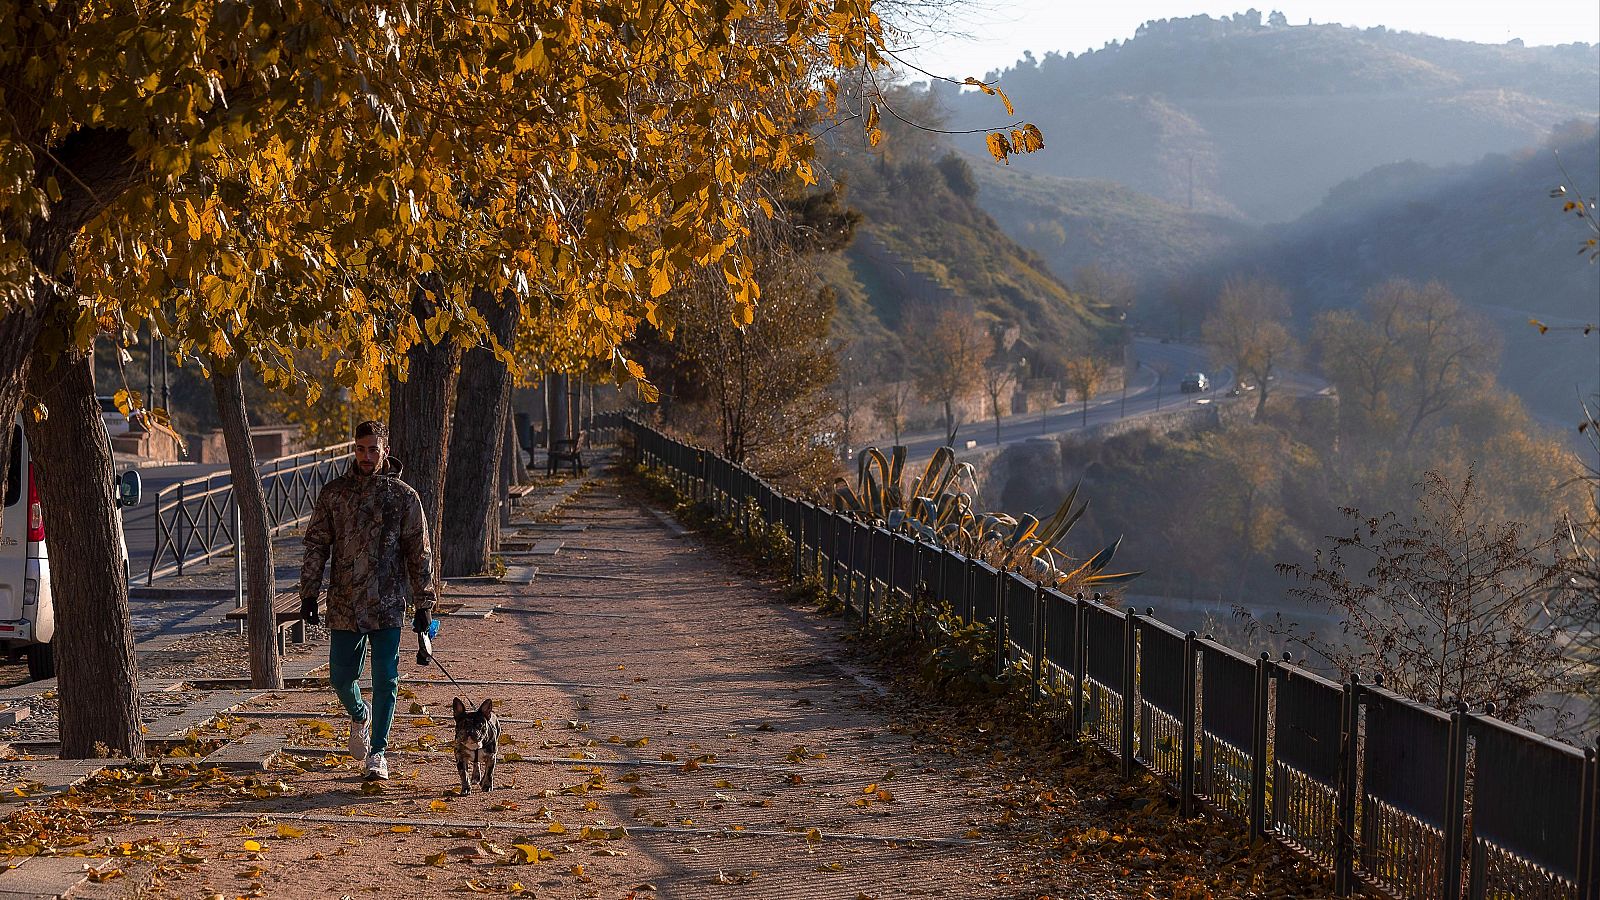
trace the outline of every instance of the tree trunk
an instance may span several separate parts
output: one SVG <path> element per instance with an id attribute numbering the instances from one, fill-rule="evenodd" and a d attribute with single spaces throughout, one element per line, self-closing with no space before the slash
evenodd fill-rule
<path id="1" fill-rule="evenodd" d="M 1262 421 L 1268 396 L 1268 382 L 1264 372 L 1262 377 L 1258 379 L 1258 400 L 1255 413 L 1255 421 Z"/>
<path id="2" fill-rule="evenodd" d="M 88 758 L 113 754 L 136 758 L 144 755 L 134 638 L 129 614 L 127 576 L 120 550 L 118 512 L 113 499 L 113 463 L 107 434 L 94 389 L 91 357 L 75 352 L 60 356 L 53 366 L 43 354 L 35 355 L 28 374 L 29 389 L 45 404 L 50 414 L 41 421 L 25 416 L 47 539 L 58 552 L 50 572 L 56 624 L 54 641 L 58 672 L 60 752 L 62 758 Z"/>
<path id="3" fill-rule="evenodd" d="M 251 687 L 281 690 L 284 685 L 277 645 L 276 615 L 273 608 L 275 568 L 263 486 L 253 449 L 239 368 L 215 362 L 212 367 L 211 383 L 228 456 L 233 496 L 239 512 L 238 519 L 242 533 L 236 537 L 236 552 L 242 552 L 246 583 Z"/>
<path id="4" fill-rule="evenodd" d="M 440 548 L 441 572 L 446 577 L 470 576 L 486 571 L 496 546 L 499 518 L 496 507 L 508 405 L 509 371 L 489 348 L 471 348 L 461 361 L 454 416 L 450 434 L 443 509 L 443 527 L 452 539 Z M 496 340 L 504 347 L 510 344 L 518 317 L 518 305 L 512 297 L 498 298 L 481 291 L 474 294 L 474 306 L 483 316 Z"/>
<path id="5" fill-rule="evenodd" d="M 504 532 L 511 524 L 510 486 L 523 480 L 517 476 L 517 470 L 521 468 L 521 458 L 518 450 L 510 401 L 512 391 L 509 377 L 505 389 L 505 410 L 499 431 L 502 439 L 497 496 L 498 513 L 495 543 L 499 544 Z"/>
<path id="6" fill-rule="evenodd" d="M 453 340 L 446 339 L 437 344 L 420 343 L 407 351 L 408 373 L 405 381 L 391 377 L 389 427 L 392 452 L 401 464 L 403 480 L 417 491 L 429 529 L 430 542 L 437 559 L 442 547 L 442 511 L 452 422 L 461 352 Z M 432 305 L 419 297 L 413 303 L 413 311 L 420 323 L 432 313 Z"/>
<path id="7" fill-rule="evenodd" d="M 546 388 L 549 416 L 547 447 L 553 447 L 557 440 L 568 440 L 572 437 L 569 377 L 566 373 L 550 373 L 546 379 Z"/>
<path id="8" fill-rule="evenodd" d="M 528 468 L 529 460 L 522 455 L 518 425 L 515 415 L 508 401 L 508 411 L 506 427 L 506 447 L 503 453 L 511 463 L 510 470 L 511 484 L 522 484 L 527 482 L 529 474 Z"/>

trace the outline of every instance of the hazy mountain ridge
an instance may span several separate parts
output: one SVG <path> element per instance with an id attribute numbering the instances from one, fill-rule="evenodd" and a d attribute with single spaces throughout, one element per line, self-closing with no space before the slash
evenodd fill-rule
<path id="1" fill-rule="evenodd" d="M 1228 20 L 1200 17 L 1149 23 L 1131 40 L 1079 56 L 1049 53 L 1040 61 L 1030 56 L 998 75 L 1021 116 L 1041 126 L 1049 149 L 1012 165 L 1036 173 L 1112 180 L 1176 204 L 1198 210 L 1265 221 L 1288 221 L 1315 206 L 1329 186 L 1377 166 L 1413 158 L 1435 163 L 1461 162 L 1535 143 L 1559 121 L 1600 113 L 1600 46 L 1581 44 L 1547 47 L 1475 44 L 1407 33 L 1329 25 L 1270 25 L 1242 13 Z M 992 99 L 942 84 L 934 89 L 955 130 L 998 124 Z M 962 149 L 981 153 L 980 138 L 962 138 Z"/>
<path id="2" fill-rule="evenodd" d="M 1056 275 L 1069 281 L 1081 267 L 1095 265 L 1108 270 L 1136 275 L 1142 284 L 1151 289 L 1232 251 L 1241 242 L 1253 238 L 1257 229 L 1229 216 L 1193 211 L 1109 181 L 1057 177 L 996 165 L 990 160 L 972 160 L 980 187 L 978 202 L 1014 240 L 1041 256 Z"/>
<path id="3" fill-rule="evenodd" d="M 1550 422 L 1576 421 L 1576 396 L 1600 391 L 1600 339 L 1563 330 L 1541 336 L 1527 321 L 1534 317 L 1565 328 L 1600 322 L 1600 268 L 1577 254 L 1589 232 L 1548 193 L 1565 180 L 1556 153 L 1586 197 L 1600 189 L 1600 132 L 1594 124 L 1569 129 L 1559 143 L 1512 154 L 1493 154 L 1467 166 L 1432 167 L 1413 162 L 1385 167 L 1334 187 L 1317 210 L 1196 272 L 1196 280 L 1214 285 L 1231 273 L 1261 271 L 1287 286 L 1303 322 L 1320 310 L 1356 304 L 1367 289 L 1390 277 L 1442 281 L 1489 320 L 1503 338 L 1502 381 L 1518 393 L 1535 413 Z"/>

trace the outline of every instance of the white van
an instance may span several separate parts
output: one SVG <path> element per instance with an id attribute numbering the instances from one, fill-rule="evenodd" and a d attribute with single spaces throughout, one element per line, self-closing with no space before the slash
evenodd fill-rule
<path id="1" fill-rule="evenodd" d="M 55 676 L 53 649 L 54 620 L 48 550 L 45 538 L 43 518 L 24 429 L 17 423 L 13 432 L 10 459 L 5 481 L 3 530 L 0 534 L 0 651 L 26 654 L 31 679 L 39 680 Z M 117 480 L 118 508 L 137 504 L 140 492 L 139 476 L 132 470 Z M 118 514 L 118 537 L 125 573 L 128 567 L 128 554 Z"/>

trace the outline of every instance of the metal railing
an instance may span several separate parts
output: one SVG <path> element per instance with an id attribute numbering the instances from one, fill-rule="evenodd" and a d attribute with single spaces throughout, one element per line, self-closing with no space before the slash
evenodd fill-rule
<path id="1" fill-rule="evenodd" d="M 985 622 L 995 635 L 995 671 L 1010 665 L 1028 673 L 1034 698 L 1065 687 L 1069 702 L 1048 701 L 1068 739 L 1092 740 L 1118 759 L 1125 776 L 1146 768 L 1178 793 L 1182 817 L 1202 812 L 1235 822 L 1253 838 L 1277 841 L 1331 874 L 1339 896 L 1365 890 L 1396 898 L 1597 900 L 1600 896 L 1600 753 L 1547 739 L 1464 707 L 1445 713 L 1356 678 L 1336 683 L 1282 660 L 1248 657 L 1204 637 L 1177 631 L 1146 612 L 1116 609 L 1093 597 L 1069 596 L 978 561 L 778 492 L 742 467 L 630 421 L 637 461 L 665 474 L 677 487 L 727 513 L 758 509 L 766 522 L 781 524 L 794 541 L 793 576 L 820 575 L 823 589 L 867 623 L 894 604 L 920 618 L 946 608 L 966 623 Z"/>
<path id="2" fill-rule="evenodd" d="M 155 540 L 147 570 L 146 585 L 168 575 L 183 575 L 185 569 L 234 550 L 239 532 L 238 513 L 228 472 L 171 484 L 159 492 L 155 501 Z M 321 487 L 346 471 L 352 459 L 352 442 L 348 442 L 264 462 L 257 467 L 261 474 L 270 529 L 273 536 L 308 519 Z"/>

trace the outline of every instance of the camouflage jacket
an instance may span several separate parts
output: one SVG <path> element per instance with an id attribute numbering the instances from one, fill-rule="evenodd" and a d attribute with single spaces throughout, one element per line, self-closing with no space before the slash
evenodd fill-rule
<path id="1" fill-rule="evenodd" d="M 363 632 L 406 626 L 408 599 L 418 608 L 432 608 L 434 599 L 433 559 L 427 527 L 417 492 L 399 479 L 400 464 L 391 458 L 380 473 L 368 477 L 354 468 L 326 485 L 319 495 L 304 535 L 304 555 L 300 583 L 300 597 L 315 600 L 321 589 L 324 569 L 331 555 L 331 574 L 325 611 L 327 628 Z"/>

